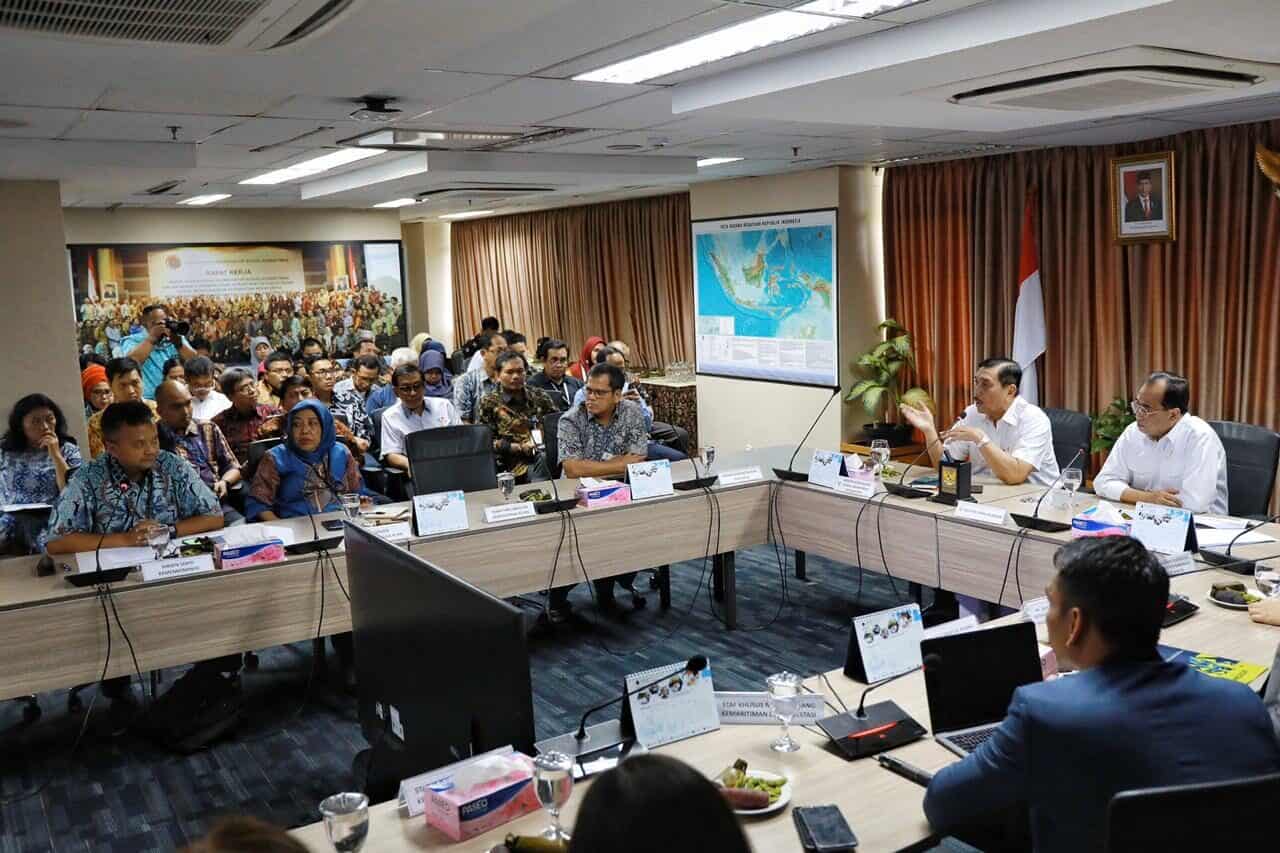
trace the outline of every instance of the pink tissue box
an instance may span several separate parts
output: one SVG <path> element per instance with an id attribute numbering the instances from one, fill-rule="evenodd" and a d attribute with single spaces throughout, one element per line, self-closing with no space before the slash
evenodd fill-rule
<path id="1" fill-rule="evenodd" d="M 631 495 L 629 486 L 623 482 L 594 488 L 578 487 L 576 494 L 579 506 L 590 509 L 600 507 L 630 503 Z"/>
<path id="2" fill-rule="evenodd" d="M 1114 536 L 1130 536 L 1130 525 L 1126 523 L 1118 524 L 1096 520 L 1092 517 L 1093 513 L 1092 507 L 1073 518 L 1071 524 L 1071 538 Z"/>
<path id="3" fill-rule="evenodd" d="M 519 770 L 465 790 L 429 791 L 425 806 L 427 823 L 457 841 L 465 840 L 493 829 L 523 815 L 540 809 L 533 782 L 532 762 L 527 756 L 517 755 L 523 766 Z"/>
<path id="4" fill-rule="evenodd" d="M 220 545 L 216 546 L 216 553 L 218 568 L 224 570 L 235 569 L 283 561 L 286 556 L 283 543 L 279 538 L 245 546 L 233 548 L 226 548 Z"/>

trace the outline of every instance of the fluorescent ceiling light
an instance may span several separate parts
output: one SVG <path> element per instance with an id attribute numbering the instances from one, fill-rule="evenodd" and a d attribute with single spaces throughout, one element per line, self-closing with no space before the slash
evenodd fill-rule
<path id="1" fill-rule="evenodd" d="M 630 84 L 642 82 L 846 24 L 852 19 L 866 18 L 921 1 L 919 0 L 813 0 L 789 10 L 775 12 L 721 29 L 654 51 L 575 76 L 573 80 Z"/>
<path id="2" fill-rule="evenodd" d="M 341 140 L 337 144 L 364 147 L 376 147 L 392 149 L 422 149 L 464 147 L 473 147 L 482 144 L 500 142 L 516 138 L 521 134 L 480 131 L 412 129 L 397 128 L 376 131 Z"/>
<path id="3" fill-rule="evenodd" d="M 375 208 L 396 208 L 414 205 L 418 203 L 417 199 L 413 198 L 401 198 L 372 205 Z"/>
<path id="4" fill-rule="evenodd" d="M 743 157 L 711 157 L 698 160 L 696 164 L 698 168 L 710 167 L 729 163 L 741 161 Z"/>
<path id="5" fill-rule="evenodd" d="M 344 165 L 384 153 L 382 149 L 365 149 L 345 148 L 340 150 L 314 158 L 280 169 L 269 172 L 241 181 L 240 184 L 263 184 L 272 185 L 305 178 Z"/>
<path id="6" fill-rule="evenodd" d="M 452 220 L 465 219 L 489 215 L 495 212 L 492 210 L 479 210 L 477 211 L 468 211 L 456 213 L 439 215 L 439 218 L 443 220 Z"/>
<path id="7" fill-rule="evenodd" d="M 224 200 L 231 197 L 231 194 L 221 193 L 223 194 L 211 194 L 194 196 L 178 202 L 180 205 L 203 206 Z"/>

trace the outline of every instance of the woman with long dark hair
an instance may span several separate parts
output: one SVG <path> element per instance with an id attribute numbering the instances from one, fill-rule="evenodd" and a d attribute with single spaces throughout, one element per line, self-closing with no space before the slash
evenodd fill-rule
<path id="1" fill-rule="evenodd" d="M 66 421 L 60 408 L 46 394 L 29 394 L 17 401 L 9 415 L 7 431 L 0 440 L 0 501 L 4 504 L 53 504 L 82 460 L 79 448 L 68 434 Z M 43 513 L 20 511 L 0 514 L 0 550 L 28 553 L 36 550 L 36 538 L 47 519 Z"/>

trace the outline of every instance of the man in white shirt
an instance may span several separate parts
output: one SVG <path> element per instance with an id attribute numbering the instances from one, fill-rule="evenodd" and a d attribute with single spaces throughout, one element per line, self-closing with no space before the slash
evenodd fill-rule
<path id="1" fill-rule="evenodd" d="M 425 383 L 419 366 L 415 363 L 402 365 L 393 372 L 391 384 L 398 398 L 397 402 L 383 411 L 381 431 L 381 453 L 384 464 L 409 472 L 410 466 L 405 447 L 405 436 L 417 431 L 461 424 L 458 413 L 451 402 L 445 398 L 425 398 Z"/>
<path id="2" fill-rule="evenodd" d="M 1190 398 L 1188 381 L 1183 377 L 1165 372 L 1155 372 L 1150 375 L 1130 405 L 1137 420 L 1126 428 L 1111 450 L 1106 462 L 1094 482 L 1095 493 L 1104 498 L 1127 503 L 1147 502 L 1185 508 L 1193 512 L 1226 515 L 1228 511 L 1227 463 L 1224 448 L 1216 433 L 1204 420 L 1187 413 Z"/>
<path id="3" fill-rule="evenodd" d="M 1018 395 L 1022 371 L 1016 362 L 1003 358 L 988 358 L 978 365 L 973 381 L 973 405 L 968 406 L 956 425 L 939 435 L 930 410 L 903 405 L 901 411 L 910 423 L 924 434 L 933 467 L 938 465 L 945 451 L 953 460 L 971 460 L 973 474 L 991 473 L 1003 483 L 1013 485 L 1029 482 L 1047 486 L 1057 479 L 1059 471 L 1053 447 L 1051 424 L 1043 411 Z"/>
<path id="4" fill-rule="evenodd" d="M 217 382 L 214 377 L 213 364 L 208 357 L 198 356 L 185 362 L 185 372 L 193 404 L 193 419 L 197 421 L 210 421 L 219 413 L 231 407 L 231 401 L 217 389 Z"/>

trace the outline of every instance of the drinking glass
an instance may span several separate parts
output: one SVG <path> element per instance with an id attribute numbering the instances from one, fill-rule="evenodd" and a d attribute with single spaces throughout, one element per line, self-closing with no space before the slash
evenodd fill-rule
<path id="1" fill-rule="evenodd" d="M 888 441 L 883 439 L 876 439 L 871 442 L 871 458 L 874 464 L 874 472 L 878 477 L 890 460 L 891 453 Z"/>
<path id="2" fill-rule="evenodd" d="M 717 451 L 715 446 L 708 446 L 702 449 L 702 453 L 706 470 L 706 474 L 709 476 L 715 461 Z"/>
<path id="3" fill-rule="evenodd" d="M 1258 591 L 1268 598 L 1280 598 L 1280 569 L 1258 561 L 1255 565 L 1254 577 Z"/>
<path id="4" fill-rule="evenodd" d="M 550 840 L 568 841 L 570 836 L 560 825 L 560 811 L 570 798 L 574 786 L 573 771 L 573 759 L 565 753 L 551 751 L 537 755 L 533 760 L 536 797 L 544 809 L 549 813 L 551 821 L 549 826 L 541 833 L 541 837 Z"/>
<path id="5" fill-rule="evenodd" d="M 785 671 L 769 676 L 766 682 L 771 699 L 774 715 L 778 717 L 783 727 L 783 734 L 769 745 L 777 752 L 795 752 L 801 747 L 791 739 L 789 732 L 789 724 L 795 712 L 802 680 L 798 675 Z"/>
<path id="6" fill-rule="evenodd" d="M 1062 471 L 1062 483 L 1069 493 L 1069 501 L 1070 507 L 1074 512 L 1076 493 L 1083 481 L 1083 473 L 1081 469 L 1072 467 Z"/>
<path id="7" fill-rule="evenodd" d="M 509 501 L 514 489 L 515 481 L 514 475 L 509 472 L 502 472 L 497 475 L 498 484 L 502 494 L 504 502 Z"/>
<path id="8" fill-rule="evenodd" d="M 329 840 L 338 853 L 358 853 L 367 838 L 368 830 L 368 797 L 362 793 L 346 792 L 330 796 L 321 802 L 320 808 Z"/>
<path id="9" fill-rule="evenodd" d="M 147 537 L 147 543 L 153 550 L 156 560 L 163 559 L 170 543 L 170 533 L 169 529 L 166 525 L 154 524 L 149 529 Z"/>
<path id="10" fill-rule="evenodd" d="M 345 493 L 340 496 L 341 505 L 347 519 L 353 523 L 357 523 L 359 519 L 361 510 L 361 494 L 353 492 L 351 493 Z"/>

